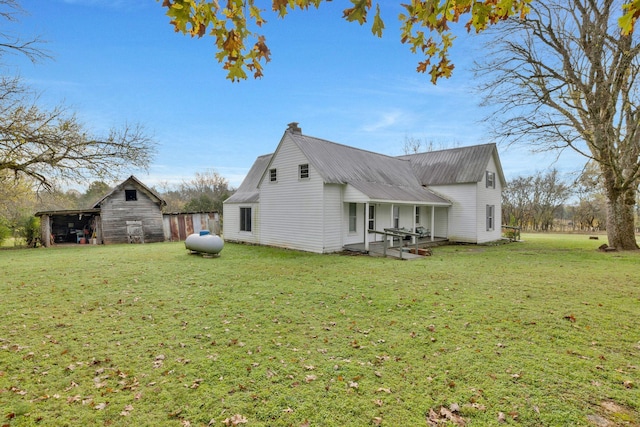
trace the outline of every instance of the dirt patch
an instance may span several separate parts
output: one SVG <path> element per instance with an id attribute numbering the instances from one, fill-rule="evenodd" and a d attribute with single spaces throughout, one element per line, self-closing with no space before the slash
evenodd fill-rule
<path id="1" fill-rule="evenodd" d="M 611 401 L 603 401 L 600 405 L 603 413 L 588 415 L 587 418 L 591 424 L 597 427 L 635 426 L 640 425 L 640 421 L 637 414 L 630 409 Z"/>

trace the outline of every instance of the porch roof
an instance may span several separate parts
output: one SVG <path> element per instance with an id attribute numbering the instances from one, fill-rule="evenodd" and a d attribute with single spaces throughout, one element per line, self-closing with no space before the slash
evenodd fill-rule
<path id="1" fill-rule="evenodd" d="M 449 206 L 452 204 L 450 201 L 423 187 L 416 187 L 394 186 L 385 184 L 357 181 L 352 181 L 349 184 L 375 202 L 401 202 L 419 205 L 432 205 Z"/>

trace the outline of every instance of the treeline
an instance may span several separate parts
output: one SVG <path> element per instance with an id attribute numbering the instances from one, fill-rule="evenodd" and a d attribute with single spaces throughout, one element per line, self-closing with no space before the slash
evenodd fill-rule
<path id="1" fill-rule="evenodd" d="M 589 164 L 577 179 L 571 180 L 564 178 L 554 169 L 545 173 L 541 172 L 531 176 L 520 176 L 509 181 L 502 194 L 502 206 L 503 224 L 520 227 L 524 231 L 606 231 L 607 206 L 604 190 L 598 177 L 599 173 L 596 165 Z M 636 208 L 636 223 L 638 223 L 638 212 Z"/>
<path id="2" fill-rule="evenodd" d="M 12 237 L 21 243 L 31 245 L 40 232 L 38 219 L 33 215 L 39 211 L 89 209 L 114 188 L 103 181 L 93 181 L 84 192 L 73 189 L 64 190 L 53 182 L 49 189 L 44 189 L 28 179 L 17 179 L 10 173 L 0 171 L 0 244 Z M 178 184 L 163 183 L 152 189 L 167 202 L 164 212 L 208 212 L 215 211 L 222 212 L 223 201 L 236 191 L 229 187 L 228 180 L 213 170 L 195 173 L 194 178 L 185 180 Z"/>

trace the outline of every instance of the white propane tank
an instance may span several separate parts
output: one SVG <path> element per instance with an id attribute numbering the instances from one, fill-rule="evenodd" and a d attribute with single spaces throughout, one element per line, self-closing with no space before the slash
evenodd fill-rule
<path id="1" fill-rule="evenodd" d="M 216 235 L 210 234 L 209 231 L 204 230 L 199 233 L 195 233 L 188 236 L 185 241 L 185 248 L 193 252 L 204 253 L 216 255 L 224 248 L 224 242 L 222 238 Z"/>

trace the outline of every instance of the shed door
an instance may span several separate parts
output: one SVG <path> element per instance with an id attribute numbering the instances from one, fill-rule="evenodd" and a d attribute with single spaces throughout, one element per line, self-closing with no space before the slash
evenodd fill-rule
<path id="1" fill-rule="evenodd" d="M 141 221 L 127 221 L 127 234 L 129 243 L 144 243 L 144 239 L 142 223 Z"/>

